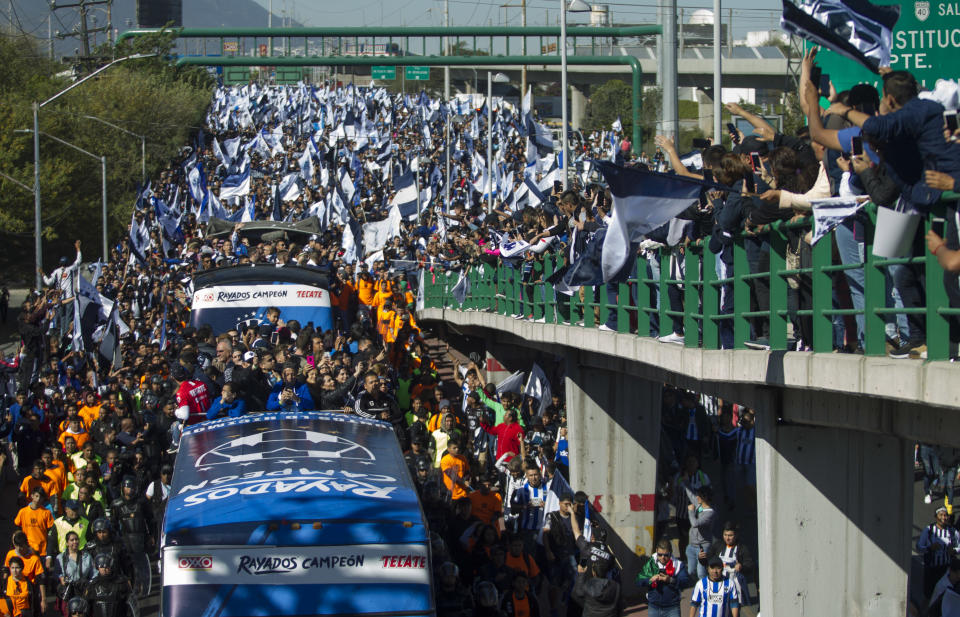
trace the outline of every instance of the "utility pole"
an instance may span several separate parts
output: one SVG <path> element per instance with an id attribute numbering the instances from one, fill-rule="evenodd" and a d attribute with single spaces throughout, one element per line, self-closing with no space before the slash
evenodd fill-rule
<path id="1" fill-rule="evenodd" d="M 677 71 L 677 0 L 661 0 L 662 54 L 662 105 L 663 133 L 677 144 L 678 132 Z"/>
<path id="2" fill-rule="evenodd" d="M 525 95 L 527 87 L 527 66 L 523 65 L 521 68 L 521 99 Z M 521 23 L 523 28 L 526 28 L 527 24 L 526 13 L 526 0 L 521 0 Z M 522 39 L 522 52 L 525 57 L 527 54 L 527 37 L 524 35 Z"/>
<path id="3" fill-rule="evenodd" d="M 52 11 L 48 13 L 48 38 L 49 52 L 50 60 L 53 61 L 55 56 L 54 53 L 54 44 L 52 28 Z"/>
<path id="4" fill-rule="evenodd" d="M 86 58 L 90 56 L 89 34 L 87 20 L 87 9 L 85 1 L 81 0 L 79 9 L 80 15 L 80 32 L 83 51 L 83 54 Z"/>
<path id="5" fill-rule="evenodd" d="M 721 54 L 722 49 L 721 42 L 721 0 L 714 0 L 713 48 L 714 46 L 713 71 L 714 69 L 713 87 L 714 92 L 713 107 L 713 142 L 719 144 L 721 139 L 721 103 L 722 105 Z M 728 29 L 730 26 L 730 22 L 728 22 Z"/>
<path id="6" fill-rule="evenodd" d="M 444 98 L 449 104 L 450 94 L 450 70 L 449 66 L 444 66 Z M 444 0 L 444 16 L 445 28 L 449 29 L 450 25 L 449 14 L 449 0 Z M 450 53 L 448 36 L 444 36 L 443 41 L 444 48 L 443 55 L 447 55 Z"/>

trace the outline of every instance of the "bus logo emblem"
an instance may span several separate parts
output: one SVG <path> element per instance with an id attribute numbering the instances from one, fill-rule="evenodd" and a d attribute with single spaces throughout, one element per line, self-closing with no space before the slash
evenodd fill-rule
<path id="1" fill-rule="evenodd" d="M 278 429 L 237 438 L 206 452 L 197 458 L 196 466 L 201 467 L 220 464 L 235 464 L 266 461 L 289 462 L 305 459 L 376 461 L 375 457 L 370 450 L 354 442 L 335 435 L 300 429 Z"/>
<path id="2" fill-rule="evenodd" d="M 185 555 L 178 558 L 178 568 L 182 570 L 207 570 L 212 569 L 213 563 L 212 555 Z"/>

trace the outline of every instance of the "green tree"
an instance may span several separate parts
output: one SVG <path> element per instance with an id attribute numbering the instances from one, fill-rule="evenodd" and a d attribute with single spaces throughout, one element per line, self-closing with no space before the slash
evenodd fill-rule
<path id="1" fill-rule="evenodd" d="M 124 62 L 90 80 L 44 108 L 40 114 L 40 130 L 74 144 L 90 152 L 107 157 L 108 233 L 111 243 L 126 229 L 141 176 L 141 141 L 83 116 L 96 116 L 146 138 L 147 177 L 155 176 L 201 126 L 214 81 L 205 69 L 175 67 L 168 59 L 171 34 L 119 46 L 114 52 L 117 58 L 134 53 L 157 53 L 156 57 Z M 40 178 L 45 261 L 48 270 L 57 256 L 70 253 L 74 239 L 83 239 L 87 259 L 99 256 L 101 243 L 101 186 L 100 163 L 42 136 Z M 69 85 L 64 66 L 47 60 L 37 40 L 30 37 L 0 37 L 0 170 L 28 185 L 33 185 L 33 136 L 13 131 L 32 127 L 32 102 L 44 100 Z M 33 268 L 34 200 L 30 193 L 4 180 L 0 198 L 0 238 L 8 248 L 0 259 L 4 274 L 30 279 Z"/>
<path id="2" fill-rule="evenodd" d="M 616 119 L 620 117 L 624 135 L 631 135 L 633 123 L 632 118 L 632 96 L 631 87 L 623 81 L 618 79 L 613 79 L 592 90 L 585 110 L 584 127 L 589 130 L 602 131 L 609 131 Z"/>

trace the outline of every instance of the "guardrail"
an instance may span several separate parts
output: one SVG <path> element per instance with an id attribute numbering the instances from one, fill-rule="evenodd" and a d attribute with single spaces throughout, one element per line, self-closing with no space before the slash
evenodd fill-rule
<path id="1" fill-rule="evenodd" d="M 788 237 L 811 228 L 812 218 L 776 222 L 733 238 L 733 274 L 725 279 L 716 277 L 716 258 L 702 240 L 672 249 L 659 249 L 659 276 L 648 275 L 648 261 L 638 255 L 636 274 L 617 284 L 616 299 L 610 299 L 606 285 L 585 288 L 569 297 L 555 292 L 547 279 L 566 262 L 564 253 L 547 253 L 524 270 L 525 264 L 478 263 L 469 267 L 470 292 L 461 305 L 453 294 L 460 272 L 435 269 L 424 273 L 424 306 L 430 308 L 489 311 L 543 322 L 590 328 L 615 321 L 617 332 L 639 336 L 665 335 L 674 318 L 682 320 L 686 348 L 720 349 L 722 323 L 732 321 L 732 349 L 746 349 L 751 336 L 751 320 L 769 319 L 769 349 L 788 350 L 788 324 L 794 318 L 809 318 L 813 335 L 805 343 L 816 353 L 834 352 L 834 318 L 864 316 L 863 353 L 869 356 L 882 356 L 887 352 L 886 320 L 901 315 L 922 315 L 926 322 L 927 360 L 947 360 L 950 356 L 950 318 L 960 316 L 960 308 L 950 308 L 943 277 L 944 273 L 935 256 L 925 250 L 921 256 L 885 259 L 872 255 L 873 227 L 876 222 L 876 206 L 868 203 L 863 210 L 867 214 L 863 263 L 848 264 L 834 263 L 832 232 L 810 247 L 810 265 L 787 268 Z M 886 268 L 908 264 L 922 267 L 926 306 L 891 307 L 888 301 Z M 855 269 L 863 270 L 864 309 L 836 308 L 833 278 Z M 764 236 L 769 244 L 769 270 L 751 273 L 745 243 L 755 236 Z M 809 286 L 810 307 L 788 307 L 788 285 L 797 280 Z M 755 279 L 769 284 L 769 310 L 751 310 L 751 283 Z M 922 223 L 923 234 L 948 202 L 960 199 L 960 194 L 945 194 L 943 202 Z M 683 278 L 671 279 L 668 259 L 683 259 Z M 720 294 L 724 286 L 732 295 L 732 310 L 720 311 Z M 684 310 L 672 310 L 668 298 L 672 286 L 675 299 L 679 291 Z"/>

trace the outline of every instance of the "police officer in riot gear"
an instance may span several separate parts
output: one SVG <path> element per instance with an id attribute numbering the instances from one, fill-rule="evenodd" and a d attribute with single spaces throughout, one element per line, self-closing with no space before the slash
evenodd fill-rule
<path id="1" fill-rule="evenodd" d="M 75 596 L 69 600 L 67 607 L 67 612 L 70 617 L 87 617 L 89 613 L 89 604 L 85 598 L 79 596 Z"/>
<path id="2" fill-rule="evenodd" d="M 139 595 L 149 594 L 150 576 L 150 569 L 148 553 L 152 551 L 154 542 L 153 529 L 153 512 L 146 500 L 137 493 L 137 480 L 132 476 L 125 476 L 122 481 L 122 496 L 112 502 L 110 508 L 110 518 L 118 530 L 122 544 L 132 559 L 134 588 Z"/>
<path id="3" fill-rule="evenodd" d="M 88 538 L 85 550 L 89 552 L 95 563 L 97 557 L 103 554 L 109 555 L 112 559 L 116 573 L 124 575 L 132 570 L 128 553 L 120 542 L 114 538 L 109 520 L 105 518 L 97 518 L 91 526 L 92 537 Z"/>
<path id="4" fill-rule="evenodd" d="M 124 576 L 114 573 L 114 559 L 109 555 L 105 553 L 96 556 L 95 563 L 98 573 L 86 588 L 85 597 L 92 610 L 92 617 L 131 617 L 136 614 L 136 606 L 133 601 L 130 583 Z"/>

